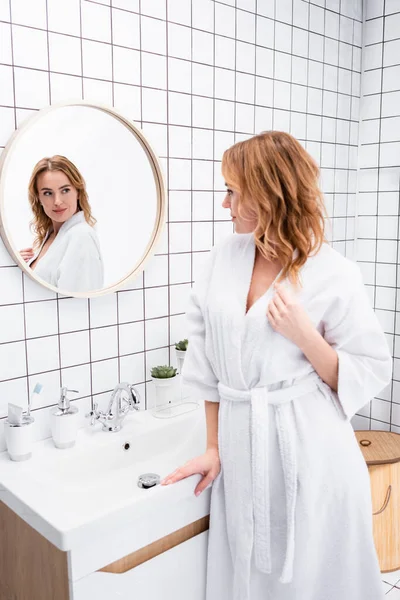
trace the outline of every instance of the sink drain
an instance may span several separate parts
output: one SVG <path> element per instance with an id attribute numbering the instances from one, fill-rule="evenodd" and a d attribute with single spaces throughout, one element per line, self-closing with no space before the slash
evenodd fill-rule
<path id="1" fill-rule="evenodd" d="M 139 487 L 144 489 L 148 489 L 155 486 L 160 483 L 160 476 L 156 474 L 152 473 L 147 473 L 140 475 L 138 479 L 138 485 Z"/>

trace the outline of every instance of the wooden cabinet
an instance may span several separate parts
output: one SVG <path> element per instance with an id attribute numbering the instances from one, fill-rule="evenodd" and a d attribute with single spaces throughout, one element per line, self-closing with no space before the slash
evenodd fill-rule
<path id="1" fill-rule="evenodd" d="M 68 576 L 68 566 L 67 553 L 61 551 L 31 527 L 7 506 L 0 501 L 0 600 L 70 600 Z"/>
<path id="2" fill-rule="evenodd" d="M 69 553 L 61 551 L 30 526 L 7 506 L 0 501 L 0 600 L 108 600 L 188 600 L 205 600 L 205 586 L 209 517 L 203 517 L 138 550 L 99 570 L 72 582 L 69 571 Z"/>

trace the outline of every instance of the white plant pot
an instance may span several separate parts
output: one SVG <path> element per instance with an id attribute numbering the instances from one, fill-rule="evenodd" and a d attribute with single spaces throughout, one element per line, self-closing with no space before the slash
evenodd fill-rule
<path id="1" fill-rule="evenodd" d="M 172 388 L 175 386 L 176 376 L 169 378 L 157 378 L 152 376 L 152 381 L 154 382 L 156 389 L 156 400 L 155 407 L 156 409 L 162 406 L 166 406 L 169 402 L 173 401 Z"/>
<path id="2" fill-rule="evenodd" d="M 175 349 L 176 355 L 177 356 L 178 368 L 179 375 L 183 374 L 182 373 L 183 366 L 185 357 L 186 355 L 186 351 L 180 350 Z"/>

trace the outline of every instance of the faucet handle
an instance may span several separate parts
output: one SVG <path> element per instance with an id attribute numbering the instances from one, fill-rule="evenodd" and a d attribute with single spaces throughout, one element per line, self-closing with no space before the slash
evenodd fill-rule
<path id="1" fill-rule="evenodd" d="M 93 406 L 93 410 L 90 410 L 85 416 L 88 418 L 90 418 L 90 425 L 93 426 L 98 418 L 99 418 L 98 409 L 98 404 L 96 401 Z"/>

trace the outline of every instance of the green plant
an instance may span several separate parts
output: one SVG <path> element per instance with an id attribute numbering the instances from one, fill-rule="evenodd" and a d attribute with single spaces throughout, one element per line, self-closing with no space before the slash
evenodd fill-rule
<path id="1" fill-rule="evenodd" d="M 165 365 L 160 365 L 162 366 L 157 366 L 152 368 L 151 372 L 151 376 L 153 377 L 163 379 L 176 377 L 175 376 L 177 372 L 177 369 L 171 366 Z"/>
<path id="2" fill-rule="evenodd" d="M 188 346 L 188 339 L 185 339 L 175 343 L 175 349 L 178 350 L 182 351 L 186 351 Z"/>

